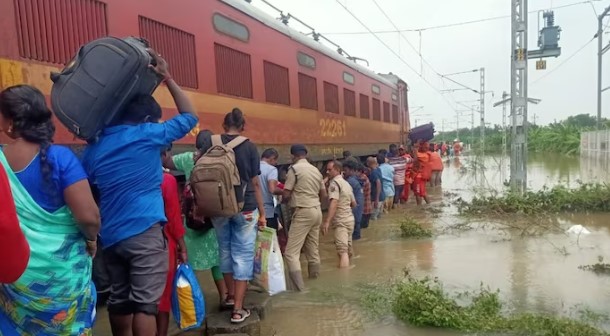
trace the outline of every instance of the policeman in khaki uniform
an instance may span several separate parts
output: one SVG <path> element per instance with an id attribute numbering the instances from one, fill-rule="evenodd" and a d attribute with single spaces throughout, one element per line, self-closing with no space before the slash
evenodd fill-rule
<path id="1" fill-rule="evenodd" d="M 328 190 L 329 205 L 328 216 L 322 227 L 323 234 L 327 233 L 331 223 L 334 231 L 334 240 L 339 258 L 339 268 L 345 268 L 350 266 L 350 258 L 353 254 L 352 243 L 352 238 L 355 222 L 352 210 L 356 205 L 356 202 L 351 185 L 342 177 L 342 164 L 336 160 L 328 163 L 327 168 L 327 174 L 331 179 L 329 183 Z"/>
<path id="2" fill-rule="evenodd" d="M 307 148 L 303 145 L 298 144 L 291 147 L 291 152 L 293 164 L 289 169 L 284 187 L 284 198 L 288 199 L 293 215 L 284 257 L 289 268 L 289 278 L 288 285 L 289 289 L 301 291 L 305 288 L 301 270 L 300 257 L 302 248 L 308 262 L 308 272 L 310 280 L 318 277 L 320 265 L 319 248 L 319 233 L 322 223 L 321 199 L 326 199 L 326 192 L 322 175 L 319 170 L 307 161 Z"/>

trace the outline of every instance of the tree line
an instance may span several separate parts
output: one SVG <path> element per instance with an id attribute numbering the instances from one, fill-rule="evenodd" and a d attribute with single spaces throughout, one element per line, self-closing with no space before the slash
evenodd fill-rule
<path id="1" fill-rule="evenodd" d="M 530 124 L 528 131 L 528 149 L 532 152 L 552 152 L 565 155 L 575 155 L 579 154 L 580 148 L 580 133 L 596 129 L 596 118 L 587 114 L 578 114 L 567 118 L 558 122 L 556 121 L 545 126 Z M 443 142 L 452 142 L 457 138 L 465 144 L 470 144 L 473 150 L 480 150 L 480 127 L 473 128 L 461 128 L 457 131 L 440 132 L 435 137 L 434 141 L 438 143 Z M 502 152 L 503 139 L 506 132 L 506 137 L 507 151 L 510 151 L 511 141 L 511 127 L 503 129 L 501 125 L 494 125 L 494 127 L 485 127 L 485 152 Z M 610 128 L 610 120 L 603 118 L 602 123 L 604 128 Z"/>

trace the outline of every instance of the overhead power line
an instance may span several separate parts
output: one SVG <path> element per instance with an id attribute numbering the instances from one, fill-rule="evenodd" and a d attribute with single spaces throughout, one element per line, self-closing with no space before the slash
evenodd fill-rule
<path id="1" fill-rule="evenodd" d="M 392 48 L 385 42 L 375 33 L 361 20 L 351 11 L 342 3 L 338 0 L 335 0 L 337 4 L 338 4 L 367 30 L 371 34 L 387 49 L 395 56 L 412 71 L 417 75 L 429 86 L 442 97 L 442 98 L 452 110 L 456 110 L 455 109 L 442 93 L 431 83 L 427 80 L 420 74 Z"/>
<path id="2" fill-rule="evenodd" d="M 395 27 L 395 30 L 385 30 L 365 32 L 364 31 L 358 32 L 326 32 L 325 35 L 358 35 L 375 33 L 376 34 L 398 33 L 405 32 L 418 32 L 461 26 L 492 21 L 510 18 L 510 15 L 501 15 L 503 16 L 498 16 L 479 19 L 447 24 L 432 26 L 425 27 L 413 29 L 399 29 Z M 594 1 L 596 2 L 602 0 L 587 0 L 555 7 L 553 8 L 554 10 L 566 8 L 586 4 L 590 4 Z M 542 9 L 535 10 L 529 11 L 530 14 L 537 13 Z"/>

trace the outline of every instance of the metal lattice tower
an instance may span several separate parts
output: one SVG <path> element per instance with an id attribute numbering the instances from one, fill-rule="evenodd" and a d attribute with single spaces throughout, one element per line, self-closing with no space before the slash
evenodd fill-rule
<path id="1" fill-rule="evenodd" d="M 511 169 L 511 186 L 515 191 L 524 192 L 527 187 L 527 98 L 527 82 L 528 78 L 527 67 L 528 52 L 527 47 L 527 22 L 528 16 L 527 0 L 511 0 L 512 18 L 512 48 L 511 71 L 511 116 L 512 120 Z"/>

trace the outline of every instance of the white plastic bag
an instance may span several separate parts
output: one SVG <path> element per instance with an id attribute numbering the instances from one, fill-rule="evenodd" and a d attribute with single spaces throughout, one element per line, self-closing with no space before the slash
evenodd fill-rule
<path id="1" fill-rule="evenodd" d="M 270 295 L 274 295 L 286 291 L 286 282 L 284 270 L 284 265 L 277 236 L 276 230 L 272 228 L 266 228 L 258 232 L 257 240 L 255 245 L 254 278 L 256 284 L 268 291 Z"/>

